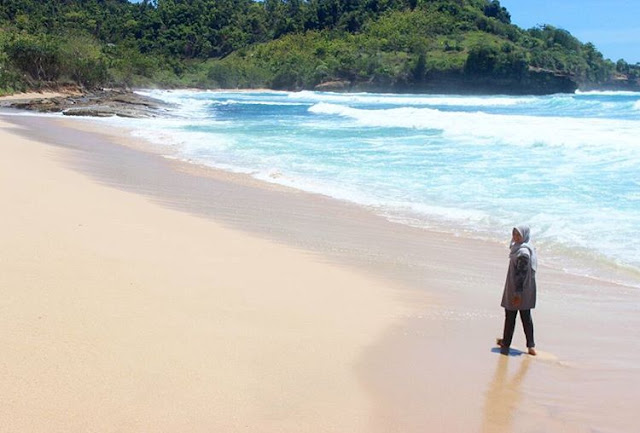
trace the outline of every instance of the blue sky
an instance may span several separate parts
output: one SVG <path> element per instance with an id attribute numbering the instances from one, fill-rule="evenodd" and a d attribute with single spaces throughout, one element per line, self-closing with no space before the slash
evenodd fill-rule
<path id="1" fill-rule="evenodd" d="M 622 57 L 629 63 L 640 62 L 640 0 L 507 0 L 501 0 L 501 4 L 511 13 L 512 23 L 526 29 L 541 24 L 549 24 L 567 30 L 583 42 L 591 42 L 602 52 L 605 57 L 615 61 Z"/>

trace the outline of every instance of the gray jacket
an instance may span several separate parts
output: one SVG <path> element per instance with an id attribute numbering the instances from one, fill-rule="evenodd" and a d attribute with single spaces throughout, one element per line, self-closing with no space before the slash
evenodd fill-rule
<path id="1" fill-rule="evenodd" d="M 535 271 L 531 266 L 531 251 L 524 245 L 518 249 L 516 254 L 511 254 L 502 300 L 501 306 L 508 310 L 526 310 L 535 308 L 536 302 L 536 288 Z M 519 306 L 514 305 L 514 298 L 520 295 L 521 301 Z"/>

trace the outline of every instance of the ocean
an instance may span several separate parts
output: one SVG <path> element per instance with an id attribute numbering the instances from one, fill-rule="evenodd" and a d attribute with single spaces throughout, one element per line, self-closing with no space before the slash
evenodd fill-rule
<path id="1" fill-rule="evenodd" d="M 165 156 L 247 175 L 270 182 L 355 203 L 398 223 L 507 243 L 514 224 L 529 224 L 543 264 L 558 266 L 570 272 L 615 280 L 638 287 L 640 272 L 640 244 L 634 240 L 640 236 L 640 92 L 595 92 L 542 96 L 469 96 L 314 92 L 146 90 L 139 93 L 175 104 L 166 118 L 143 120 L 108 120 L 126 124 L 134 135 L 155 144 Z"/>

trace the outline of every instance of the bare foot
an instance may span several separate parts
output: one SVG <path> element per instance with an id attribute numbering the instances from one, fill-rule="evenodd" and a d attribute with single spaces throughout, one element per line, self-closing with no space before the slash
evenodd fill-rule
<path id="1" fill-rule="evenodd" d="M 536 350 L 533 348 L 528 348 L 528 353 L 529 355 L 536 356 L 537 354 Z"/>

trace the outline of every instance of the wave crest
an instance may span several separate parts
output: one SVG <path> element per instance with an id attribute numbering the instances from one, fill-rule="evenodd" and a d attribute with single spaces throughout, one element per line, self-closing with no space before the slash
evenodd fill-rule
<path id="1" fill-rule="evenodd" d="M 511 106 L 534 103 L 539 99 L 533 97 L 502 97 L 498 96 L 476 97 L 463 96 L 425 95 L 408 95 L 410 96 L 367 93 L 343 93 L 300 91 L 302 92 L 291 93 L 288 95 L 290 99 L 295 100 L 320 103 L 357 104 L 379 104 L 409 106 L 448 106 L 471 107 L 489 107 Z"/>
<path id="2" fill-rule="evenodd" d="M 501 142 L 511 144 L 528 146 L 541 144 L 577 148 L 586 146 L 598 148 L 603 147 L 621 149 L 639 149 L 640 121 L 611 119 L 537 116 L 493 114 L 478 112 L 451 112 L 428 108 L 407 107 L 386 109 L 361 109 L 326 103 L 318 103 L 308 109 L 311 113 L 321 115 L 335 115 L 354 120 L 357 126 L 410 128 L 442 131 L 444 136 L 476 144 Z M 611 136 L 616 136 L 616 142 L 611 142 Z"/>

